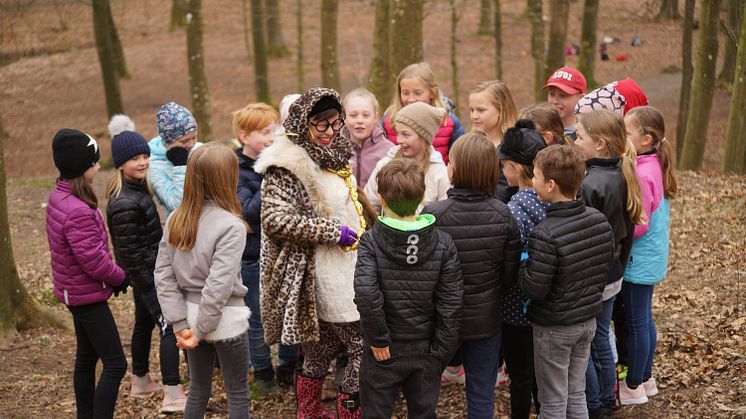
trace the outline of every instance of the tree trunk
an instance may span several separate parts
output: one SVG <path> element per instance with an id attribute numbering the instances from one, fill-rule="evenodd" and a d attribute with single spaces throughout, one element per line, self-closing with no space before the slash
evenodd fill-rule
<path id="1" fill-rule="evenodd" d="M 492 13 L 492 0 L 480 0 L 480 18 L 479 25 L 477 33 L 479 35 L 487 35 L 491 34 L 491 25 L 493 16 Z"/>
<path id="2" fill-rule="evenodd" d="M 123 78 L 129 78 L 130 76 L 127 68 L 122 46 L 116 28 L 111 11 L 111 8 L 109 7 L 108 19 L 109 23 L 108 22 L 110 40 L 112 47 L 114 63 L 118 77 Z"/>
<path id="3" fill-rule="evenodd" d="M 694 71 L 692 61 L 692 41 L 694 14 L 695 4 L 696 0 L 686 0 L 682 46 L 682 77 L 676 135 L 676 149 L 677 161 L 681 160 L 682 153 L 686 129 L 686 122 L 688 118 L 689 107 L 691 96 L 691 91 L 693 75 Z"/>
<path id="4" fill-rule="evenodd" d="M 118 78 L 115 65 L 114 50 L 112 43 L 111 31 L 109 27 L 110 21 L 110 9 L 109 0 L 93 0 L 92 4 L 93 12 L 93 22 L 96 44 L 102 75 L 104 87 L 108 117 L 124 112 L 120 92 Z"/>
<path id="5" fill-rule="evenodd" d="M 457 53 L 457 32 L 459 17 L 456 2 L 456 0 L 450 0 L 451 14 L 450 43 L 451 80 L 452 88 L 451 97 L 456 105 L 456 115 L 459 116 L 458 113 L 460 97 L 458 68 Z"/>
<path id="6" fill-rule="evenodd" d="M 393 74 L 397 74 L 407 66 L 411 64 L 423 61 L 423 32 L 422 28 L 423 18 L 423 0 L 397 0 L 392 3 L 391 14 L 391 24 L 389 42 L 390 62 L 390 68 Z"/>
<path id="7" fill-rule="evenodd" d="M 267 54 L 271 57 L 284 57 L 290 55 L 290 52 L 285 43 L 281 25 L 279 0 L 265 0 L 266 23 L 267 37 Z"/>
<path id="8" fill-rule="evenodd" d="M 254 68 L 255 72 L 254 76 L 256 101 L 269 104 L 273 103 L 270 96 L 267 62 L 266 47 L 266 43 L 264 37 L 264 32 L 262 19 L 264 15 L 262 0 L 251 0 L 252 29 L 254 52 Z"/>
<path id="9" fill-rule="evenodd" d="M 697 53 L 691 97 L 690 109 L 696 110 L 696 112 L 690 112 L 687 121 L 684 146 L 680 163 L 680 169 L 696 170 L 700 168 L 705 147 L 715 84 L 716 62 L 718 51 L 718 29 L 720 0 L 702 1 L 700 15 L 700 26 L 697 45 Z"/>
<path id="10" fill-rule="evenodd" d="M 201 137 L 208 140 L 212 139 L 212 133 L 210 113 L 210 105 L 207 81 L 205 73 L 204 58 L 202 40 L 203 25 L 202 20 L 201 0 L 189 0 L 189 12 L 190 17 L 187 22 L 186 32 L 187 34 L 187 51 L 189 82 L 192 99 L 193 113 L 198 125 Z"/>
<path id="11" fill-rule="evenodd" d="M 390 27 L 390 0 L 376 0 L 375 7 L 375 24 L 373 38 L 373 55 L 371 63 L 368 85 L 368 90 L 373 93 L 384 107 L 388 106 L 392 98 L 392 71 L 390 67 L 389 41 Z"/>
<path id="12" fill-rule="evenodd" d="M 550 28 L 547 61 L 547 65 L 544 77 L 545 81 L 548 77 L 550 72 L 554 71 L 559 68 L 564 66 L 565 60 L 564 49 L 567 35 L 569 10 L 569 0 L 550 0 Z"/>
<path id="13" fill-rule="evenodd" d="M 45 324 L 49 325 L 62 326 L 62 322 L 50 312 L 43 311 L 37 302 L 30 296 L 20 280 L 14 259 L 10 231 L 6 189 L 7 185 L 4 164 L 4 142 L 6 135 L 0 120 L 0 260 L 3 260 L 0 264 L 0 346 L 5 346 L 17 329 L 21 330 Z"/>
<path id="14" fill-rule="evenodd" d="M 300 93 L 304 91 L 304 66 L 303 59 L 304 61 L 303 46 L 303 16 L 302 11 L 303 9 L 301 0 L 296 0 L 296 20 L 297 42 L 297 55 L 296 70 L 298 86 L 298 92 Z"/>
<path id="15" fill-rule="evenodd" d="M 599 6 L 599 0 L 585 0 L 584 6 L 580 49 L 580 53 L 578 61 L 578 69 L 585 77 L 589 91 L 595 88 L 599 85 L 594 78 L 596 50 L 596 39 L 597 25 Z"/>
<path id="16" fill-rule="evenodd" d="M 656 19 L 663 20 L 674 20 L 681 19 L 678 8 L 678 0 L 663 0 Z"/>
<path id="17" fill-rule="evenodd" d="M 493 3 L 494 14 L 493 18 L 494 26 L 495 52 L 495 61 L 496 79 L 501 80 L 503 75 L 502 66 L 502 50 L 501 27 L 501 15 L 500 0 L 494 0 Z"/>
<path id="18" fill-rule="evenodd" d="M 249 64 L 251 64 L 252 58 L 251 35 L 250 15 L 249 6 L 249 0 L 242 0 L 243 31 L 243 39 Z"/>
<path id="19" fill-rule="evenodd" d="M 322 0 L 321 5 L 321 61 L 322 85 L 336 90 L 341 92 L 340 72 L 337 57 L 337 20 L 339 0 Z"/>
<path id="20" fill-rule="evenodd" d="M 746 173 L 746 127 L 744 123 L 744 115 L 743 111 L 746 107 L 746 24 L 742 21 L 740 27 L 740 37 L 737 49 L 738 53 L 735 75 L 733 82 L 733 90 L 726 134 L 726 143 L 723 160 L 722 169 L 727 172 L 734 172 L 740 174 Z M 742 19 L 746 21 L 746 4 L 742 12 Z"/>
<path id="21" fill-rule="evenodd" d="M 528 16 L 531 26 L 531 54 L 534 61 L 534 101 L 539 102 L 546 101 L 547 96 L 542 89 L 547 78 L 544 25 L 543 24 L 543 7 L 542 0 L 528 0 L 527 8 Z"/>
<path id="22" fill-rule="evenodd" d="M 736 59 L 738 51 L 738 38 L 741 26 L 741 18 L 745 2 L 742 0 L 728 0 L 727 5 L 728 9 L 727 16 L 727 21 L 723 25 L 723 29 L 725 33 L 725 51 L 723 64 L 717 80 L 718 85 L 730 90 L 734 82 L 734 77 L 736 73 Z"/>
<path id="23" fill-rule="evenodd" d="M 187 24 L 187 15 L 189 8 L 189 0 L 173 0 L 172 2 L 171 17 L 169 27 L 169 31 L 178 28 L 185 27 Z"/>

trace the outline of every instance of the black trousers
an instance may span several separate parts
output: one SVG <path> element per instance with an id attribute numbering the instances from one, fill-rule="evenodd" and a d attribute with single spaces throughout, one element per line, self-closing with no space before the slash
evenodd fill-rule
<path id="1" fill-rule="evenodd" d="M 148 373 L 151 340 L 153 327 L 158 326 L 160 337 L 159 353 L 160 357 L 160 367 L 164 385 L 176 385 L 181 383 L 179 371 L 179 350 L 176 345 L 176 341 L 172 326 L 166 324 L 156 298 L 155 303 L 146 301 L 145 295 L 134 288 L 133 295 L 135 306 L 135 322 L 131 338 L 132 366 L 133 374 L 141 377 Z M 155 289 L 150 290 L 155 295 Z"/>
<path id="2" fill-rule="evenodd" d="M 394 405 L 401 389 L 407 402 L 408 418 L 413 419 L 425 419 L 436 418 L 436 411 L 440 388 L 440 378 L 444 362 L 436 357 L 426 353 L 422 349 L 405 345 L 389 347 L 392 357 L 388 360 L 379 362 L 375 360 L 370 347 L 366 345 L 363 352 L 360 377 L 361 377 L 360 393 L 363 418 L 378 419 L 387 419 L 391 418 Z"/>
<path id="3" fill-rule="evenodd" d="M 503 322 L 502 327 L 502 349 L 510 381 L 509 387 L 512 419 L 527 419 L 531 411 L 532 396 L 536 407 L 537 414 L 539 412 L 538 389 L 534 375 L 533 354 L 532 327 L 513 326 Z"/>
<path id="4" fill-rule="evenodd" d="M 74 376 L 74 388 L 76 400 L 78 418 L 112 418 L 117 397 L 120 383 L 127 370 L 127 361 L 123 351 L 116 324 L 106 301 L 83 306 L 67 307 L 72 313 L 77 343 Z M 103 369 L 97 386 L 95 381 L 96 377 L 96 366 L 100 358 L 103 364 Z"/>

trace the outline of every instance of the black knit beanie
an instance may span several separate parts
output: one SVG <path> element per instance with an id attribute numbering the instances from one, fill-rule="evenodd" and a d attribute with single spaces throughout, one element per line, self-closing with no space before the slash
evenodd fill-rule
<path id="1" fill-rule="evenodd" d="M 54 163 L 60 173 L 60 178 L 65 179 L 70 179 L 78 177 L 82 175 L 90 168 L 96 165 L 100 157 L 98 144 L 95 139 L 88 134 L 78 130 L 73 129 L 63 128 L 56 133 L 53 140 L 52 147 Z"/>
<path id="2" fill-rule="evenodd" d="M 508 160 L 525 165 L 532 165 L 537 153 L 546 147 L 546 143 L 539 133 L 535 129 L 535 125 L 532 120 L 522 119 L 516 122 L 515 126 L 507 130 L 503 137 L 498 153 L 501 160 Z"/>
<path id="3" fill-rule="evenodd" d="M 146 140 L 139 133 L 132 131 L 124 131 L 114 136 L 112 142 L 112 158 L 114 166 L 118 168 L 127 161 L 136 156 L 142 154 L 150 155 L 150 149 Z"/>

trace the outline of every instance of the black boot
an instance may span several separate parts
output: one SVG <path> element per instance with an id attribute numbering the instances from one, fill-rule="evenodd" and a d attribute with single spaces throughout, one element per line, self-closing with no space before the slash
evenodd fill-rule
<path id="1" fill-rule="evenodd" d="M 279 390 L 275 381 L 275 376 L 273 368 L 271 366 L 264 369 L 254 371 L 254 381 L 251 383 L 253 388 L 254 389 L 266 395 L 266 394 L 275 393 Z"/>
<path id="2" fill-rule="evenodd" d="M 294 373 L 297 366 L 298 365 L 296 361 L 289 361 L 285 363 L 276 367 L 276 376 L 277 382 L 283 385 L 288 386 L 292 386 L 294 383 Z"/>

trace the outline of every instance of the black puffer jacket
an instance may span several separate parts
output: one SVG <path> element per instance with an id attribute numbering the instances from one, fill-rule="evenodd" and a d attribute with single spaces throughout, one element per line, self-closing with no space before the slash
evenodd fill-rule
<path id="1" fill-rule="evenodd" d="M 129 274 L 137 291 L 142 293 L 151 313 L 160 314 L 160 310 L 154 286 L 153 274 L 160 241 L 163 233 L 158 212 L 152 197 L 149 193 L 145 183 L 128 180 L 124 180 L 119 195 L 110 197 L 107 207 L 107 222 L 117 263 Z"/>
<path id="2" fill-rule="evenodd" d="M 366 344 L 376 347 L 387 347 L 393 343 L 429 341 L 429 353 L 444 361 L 450 358 L 458 347 L 463 291 L 460 268 L 456 248 L 451 238 L 431 225 L 420 230 L 406 232 L 395 229 L 381 222 L 377 222 L 372 229 L 364 233 L 360 241 L 354 283 L 356 304 L 361 318 L 361 324 Z"/>
<path id="3" fill-rule="evenodd" d="M 255 160 L 243 154 L 241 147 L 234 150 L 238 157 L 239 165 L 239 178 L 237 188 L 238 198 L 242 208 L 242 215 L 252 230 L 252 233 L 247 234 L 246 246 L 242 258 L 245 260 L 258 260 L 260 255 L 261 220 L 260 216 L 262 203 L 261 196 L 261 184 L 264 176 L 255 172 L 253 168 Z"/>
<path id="4" fill-rule="evenodd" d="M 544 326 L 576 324 L 595 317 L 602 310 L 602 293 L 606 283 L 607 274 L 613 258 L 614 243 L 611 228 L 604 215 L 592 208 L 586 207 L 581 200 L 552 203 L 548 209 L 546 221 L 536 226 L 529 238 L 529 257 L 520 274 L 519 284 L 524 293 L 531 299 L 526 316 L 530 322 Z"/>
<path id="5" fill-rule="evenodd" d="M 502 316 L 501 296 L 509 285 L 516 283 L 520 260 L 521 244 L 518 226 L 507 206 L 490 195 L 462 189 L 450 189 L 448 193 L 448 199 L 430 204 L 423 209 L 423 213 L 433 214 L 436 218 L 436 227 L 450 234 L 456 245 L 462 270 L 462 275 L 464 286 L 464 301 L 460 335 L 462 340 L 474 340 L 493 336 L 500 331 Z"/>
<path id="6" fill-rule="evenodd" d="M 629 261 L 634 232 L 634 225 L 627 213 L 627 184 L 621 170 L 621 159 L 616 157 L 611 159 L 591 159 L 586 161 L 586 175 L 580 190 L 580 195 L 587 206 L 597 209 L 606 217 L 613 231 L 615 240 L 615 258 L 608 273 L 607 284 L 620 280 Z"/>

